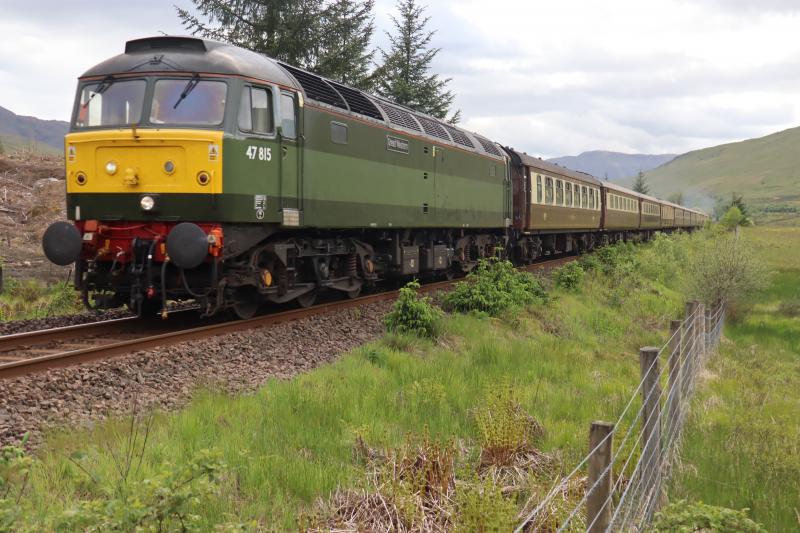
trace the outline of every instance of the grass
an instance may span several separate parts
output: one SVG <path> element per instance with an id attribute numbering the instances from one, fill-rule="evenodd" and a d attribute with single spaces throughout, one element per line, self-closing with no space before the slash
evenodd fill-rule
<path id="1" fill-rule="evenodd" d="M 736 311 L 734 319 L 727 325 L 720 355 L 712 360 L 696 401 L 685 439 L 682 469 L 674 484 L 672 496 L 733 508 L 749 508 L 753 519 L 765 525 L 769 531 L 796 531 L 800 526 L 800 383 L 800 230 L 788 228 L 749 228 L 743 236 L 757 242 L 762 258 L 776 270 L 769 287 L 752 300 L 747 307 Z"/>
<path id="2" fill-rule="evenodd" d="M 336 362 L 288 381 L 272 380 L 253 395 L 231 396 L 212 390 L 199 391 L 188 408 L 173 414 L 157 414 L 145 430 L 125 419 L 110 419 L 89 429 L 53 432 L 39 451 L 21 507 L 28 518 L 47 525 L 84 501 L 107 499 L 127 483 L 157 478 L 169 465 L 186 465 L 204 449 L 216 449 L 223 461 L 219 483 L 212 495 L 199 499 L 195 511 L 202 530 L 211 530 L 216 523 L 254 520 L 266 529 L 297 530 L 298 521 L 337 490 L 365 487 L 367 465 L 357 452 L 365 444 L 373 449 L 398 450 L 415 434 L 437 442 L 451 442 L 462 452 L 456 470 L 474 472 L 482 440 L 486 440 L 486 407 L 509 384 L 522 411 L 533 416 L 538 424 L 536 447 L 554 459 L 557 470 L 568 470 L 586 454 L 588 426 L 593 419 L 616 420 L 639 380 L 638 348 L 665 342 L 667 321 L 680 315 L 683 307 L 682 282 L 679 267 L 689 248 L 703 245 L 703 236 L 658 243 L 639 250 L 636 257 L 647 267 L 640 276 L 607 274 L 598 269 L 586 275 L 578 290 L 552 288 L 547 303 L 513 309 L 494 318 L 483 315 L 448 314 L 441 322 L 441 335 L 435 340 L 392 334 L 343 356 Z M 694 429 L 688 433 L 686 467 L 675 487 L 683 496 L 712 503 L 714 485 L 705 490 L 693 490 L 691 468 L 724 483 L 739 483 L 722 475 L 739 470 L 722 450 L 710 458 L 693 460 L 691 453 L 702 453 L 702 441 Z M 501 508 L 507 503 L 491 485 L 456 493 L 458 510 L 473 501 L 476 509 Z M 693 423 L 725 420 L 722 403 L 703 402 L 704 416 L 697 416 Z M 765 379 L 785 380 L 784 407 L 792 406 L 791 380 L 776 372 L 785 368 L 775 366 Z M 705 436 L 724 448 L 732 428 L 721 423 Z M 737 388 L 748 380 L 737 374 L 723 388 L 734 406 Z M 546 473 L 530 481 L 534 493 L 549 486 L 557 472 Z M 797 474 L 783 470 L 785 479 L 771 478 L 788 495 Z M 792 265 L 782 252 L 765 247 L 764 252 L 779 265 Z M 744 317 L 736 327 L 769 328 Z M 146 444 L 131 446 L 133 427 Z M 753 434 L 749 446 L 771 446 L 770 434 L 761 445 Z M 510 500 L 519 510 L 527 496 Z M 141 464 L 133 469 L 119 468 L 124 462 Z M 748 506 L 739 499 L 730 499 L 734 507 Z M 671 255 L 674 259 L 668 275 L 663 273 Z M 777 231 L 769 239 L 781 240 L 786 236 Z M 470 513 L 471 524 L 485 513 Z M 121 472 L 131 472 L 121 484 Z M 731 359 L 728 345 L 723 360 Z M 507 417 L 518 418 L 513 409 Z M 747 335 L 762 335 L 757 329 Z"/>
<path id="3" fill-rule="evenodd" d="M 78 313 L 84 310 L 78 294 L 70 283 L 47 284 L 35 279 L 19 279 L 11 278 L 6 280 L 4 289 L 0 296 L 0 322 L 6 321 L 43 318 L 60 315 Z"/>
<path id="4" fill-rule="evenodd" d="M 583 291 L 552 291 L 549 303 L 507 313 L 501 319 L 452 313 L 442 321 L 443 334 L 434 341 L 393 334 L 347 354 L 335 363 L 288 381 L 272 380 L 254 395 L 232 397 L 212 390 L 200 391 L 189 407 L 178 413 L 156 415 L 135 477 L 142 480 L 156 475 L 167 464 L 184 464 L 200 450 L 211 447 L 220 452 L 227 466 L 219 494 L 202 505 L 201 513 L 206 526 L 228 520 L 254 520 L 277 529 L 296 529 L 299 517 L 319 498 L 326 499 L 335 489 L 362 486 L 365 465 L 354 456 L 354 444 L 360 440 L 377 449 L 397 449 L 409 435 L 425 433 L 440 442 L 454 439 L 468 452 L 465 461 L 475 459 L 481 437 L 475 414 L 494 390 L 509 382 L 522 409 L 533 416 L 544 429 L 536 447 L 555 456 L 563 470 L 572 467 L 587 451 L 587 433 L 591 420 L 616 418 L 639 379 L 638 347 L 664 342 L 668 320 L 679 315 L 683 305 L 680 293 L 654 281 L 621 287 L 599 274 L 585 277 Z M 117 484 L 119 457 L 126 455 L 129 421 L 116 419 L 98 424 L 93 430 L 51 434 L 38 454 L 40 461 L 30 475 L 28 513 L 41 517 L 56 516 L 83 499 L 101 497 Z"/>

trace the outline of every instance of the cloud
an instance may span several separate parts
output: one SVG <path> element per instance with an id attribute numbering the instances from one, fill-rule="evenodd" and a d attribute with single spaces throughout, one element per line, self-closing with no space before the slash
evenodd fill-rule
<path id="1" fill-rule="evenodd" d="M 449 78 L 466 127 L 533 154 L 555 156 L 595 149 L 658 153 L 677 152 L 762 135 L 796 125 L 800 117 L 800 42 L 795 35 L 800 22 L 800 4 L 795 0 L 634 0 L 534 2 L 515 0 L 428 0 L 429 28 L 437 31 L 432 44 L 443 49 L 433 63 L 436 71 Z M 120 2 L 42 0 L 38 1 L 4 0 L 0 34 L 0 105 L 22 114 L 68 119 L 77 77 L 89 67 L 123 50 L 124 41 L 161 32 L 184 34 L 172 3 L 159 0 Z M 392 29 L 393 0 L 377 0 L 375 44 L 388 46 L 384 31 Z M 191 7 L 191 0 L 176 0 L 181 7 Z"/>

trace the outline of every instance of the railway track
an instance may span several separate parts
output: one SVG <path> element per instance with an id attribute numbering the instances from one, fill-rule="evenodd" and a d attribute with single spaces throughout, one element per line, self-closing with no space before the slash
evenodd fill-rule
<path id="1" fill-rule="evenodd" d="M 197 316 L 190 312 L 175 313 L 169 321 L 159 322 L 144 322 L 134 317 L 0 336 L 0 379 L 6 379 L 62 367 L 100 360 L 144 350 L 167 347 L 178 343 L 264 327 L 339 310 L 395 299 L 400 291 L 387 291 L 349 300 L 339 300 L 307 308 L 278 312 L 248 319 L 213 323 L 196 326 Z M 530 271 L 547 271 L 575 259 L 574 255 L 537 262 L 524 268 Z M 428 283 L 422 286 L 421 291 L 430 292 L 447 288 L 458 281 L 457 280 Z"/>

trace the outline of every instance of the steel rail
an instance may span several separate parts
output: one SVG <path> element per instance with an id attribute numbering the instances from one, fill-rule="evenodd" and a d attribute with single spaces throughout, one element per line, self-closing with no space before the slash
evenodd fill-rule
<path id="1" fill-rule="evenodd" d="M 60 368 L 150 349 L 231 333 L 250 330 L 355 307 L 396 299 L 400 290 L 392 290 L 348 300 L 341 300 L 319 304 L 312 307 L 279 312 L 242 320 L 237 320 L 182 329 L 139 338 L 91 346 L 84 348 L 34 357 L 0 364 L 0 380 L 41 372 L 55 368 Z M 68 338 L 75 338 L 75 334 L 108 328 L 121 327 L 137 323 L 137 317 L 125 318 L 33 332 L 21 333 L 0 337 L 0 347 L 24 345 L 26 340 L 35 340 L 35 344 Z M 522 268 L 529 271 L 546 270 L 576 259 L 576 256 L 567 256 L 535 263 Z M 449 280 L 423 284 L 419 291 L 427 293 L 452 286 L 460 280 Z"/>

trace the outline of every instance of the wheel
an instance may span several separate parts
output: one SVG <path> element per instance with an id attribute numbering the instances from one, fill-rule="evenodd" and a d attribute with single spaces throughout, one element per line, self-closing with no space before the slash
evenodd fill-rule
<path id="1" fill-rule="evenodd" d="M 232 307 L 231 309 L 235 317 L 242 320 L 246 320 L 252 318 L 257 312 L 259 307 L 258 302 L 252 301 L 237 301 Z"/>
<path id="2" fill-rule="evenodd" d="M 312 306 L 315 302 L 317 297 L 317 291 L 318 290 L 314 289 L 302 295 L 295 299 L 299 307 L 303 308 L 307 308 Z"/>

